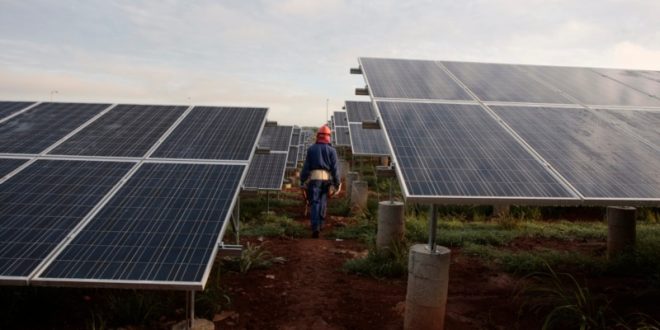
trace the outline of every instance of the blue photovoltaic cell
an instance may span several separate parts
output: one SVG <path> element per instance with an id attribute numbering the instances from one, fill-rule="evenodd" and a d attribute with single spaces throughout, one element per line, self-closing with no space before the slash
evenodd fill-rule
<path id="1" fill-rule="evenodd" d="M 483 109 L 474 105 L 416 103 L 378 102 L 378 106 L 388 138 L 392 146 L 396 165 L 402 173 L 404 182 L 410 196 L 426 196 L 439 199 L 446 198 L 450 199 L 470 197 L 504 197 L 520 199 L 543 198 L 574 199 L 571 193 L 564 188 L 551 174 Z"/>
<path id="2" fill-rule="evenodd" d="M 0 158 L 0 179 L 14 170 L 19 167 L 27 161 L 26 159 L 14 159 Z"/>
<path id="3" fill-rule="evenodd" d="M 298 146 L 290 146 L 288 155 L 287 160 L 286 168 L 288 168 L 293 169 L 297 167 L 298 157 Z"/>
<path id="4" fill-rule="evenodd" d="M 521 70 L 515 65 L 480 63 L 452 62 L 442 62 L 449 71 L 450 71 L 470 89 L 482 101 L 519 102 L 536 103 L 553 103 L 572 104 L 573 102 L 563 96 L 558 92 L 534 79 L 531 75 Z"/>
<path id="5" fill-rule="evenodd" d="M 660 107 L 660 100 L 651 97 L 645 94 L 635 90 L 623 84 L 598 74 L 592 70 L 587 68 L 567 67 L 533 66 L 519 66 L 530 72 L 531 72 L 539 78 L 551 84 L 585 104 L 590 105 L 638 106 L 651 106 Z"/>
<path id="6" fill-rule="evenodd" d="M 267 126 L 263 128 L 263 130 L 259 142 L 259 146 L 263 148 L 268 148 L 274 151 L 288 151 L 290 145 L 295 144 L 291 142 L 293 126 Z"/>
<path id="7" fill-rule="evenodd" d="M 62 242 L 69 233 L 130 169 L 135 163 L 86 161 L 38 160 L 0 185 L 0 276 L 27 277 L 58 244 Z"/>
<path id="8" fill-rule="evenodd" d="M 597 112 L 603 113 L 607 116 L 609 121 L 620 127 L 622 127 L 634 132 L 653 144 L 660 150 L 660 111 L 658 110 L 651 111 L 641 110 L 609 110 L 598 109 Z"/>
<path id="9" fill-rule="evenodd" d="M 255 154 L 252 159 L 249 169 L 244 182 L 243 186 L 248 189 L 281 190 L 287 159 L 287 153 L 272 153 L 268 154 Z"/>
<path id="10" fill-rule="evenodd" d="M 78 280 L 112 280 L 144 283 L 145 287 L 154 282 L 193 282 L 197 284 L 203 281 L 204 274 L 212 262 L 221 231 L 235 196 L 245 165 L 171 164 L 145 163 L 138 170 L 107 204 L 57 256 L 38 278 L 42 281 L 67 279 L 74 282 Z"/>
<path id="11" fill-rule="evenodd" d="M 334 117 L 334 127 L 341 126 L 348 126 L 348 120 L 346 114 L 346 112 L 335 111 L 334 114 L 333 119 Z"/>
<path id="12" fill-rule="evenodd" d="M 371 102 L 357 101 L 346 101 L 345 105 L 347 117 L 348 122 L 353 122 L 360 123 L 364 121 L 372 121 L 376 119 L 376 116 L 372 106 Z"/>
<path id="13" fill-rule="evenodd" d="M 41 152 L 102 111 L 107 108 L 110 104 L 43 103 L 5 122 L 0 124 L 0 153 L 25 153 L 32 154 Z"/>
<path id="14" fill-rule="evenodd" d="M 151 157 L 158 158 L 209 159 L 242 160 L 248 160 L 252 152 L 266 115 L 267 109 L 263 108 L 206 107 L 195 107 L 183 120 L 154 153 Z"/>
<path id="15" fill-rule="evenodd" d="M 642 72 L 634 70 L 612 69 L 607 69 L 597 68 L 599 69 L 592 69 L 599 74 L 607 76 L 642 92 L 649 95 L 660 96 L 660 81 L 658 81 L 651 79 Z"/>
<path id="16" fill-rule="evenodd" d="M 471 96 L 466 92 L 434 61 L 369 58 L 360 58 L 362 69 L 368 81 L 371 95 L 376 98 L 426 99 L 455 100 L 472 100 Z"/>
<path id="17" fill-rule="evenodd" d="M 143 157 L 158 140 L 185 111 L 188 107 L 182 106 L 137 105 L 119 105 L 114 108 L 54 149 L 49 154 L 100 156 L 135 157 Z"/>
<path id="18" fill-rule="evenodd" d="M 341 126 L 339 127 L 335 127 L 335 141 L 336 141 L 335 145 L 338 146 L 346 146 L 350 147 L 351 145 L 349 130 L 347 126 Z"/>
<path id="19" fill-rule="evenodd" d="M 361 123 L 351 123 L 349 128 L 350 130 L 350 137 L 352 149 L 352 153 L 355 155 L 372 156 L 385 156 L 389 155 L 389 148 L 387 145 L 385 134 L 382 129 L 363 129 Z"/>
<path id="20" fill-rule="evenodd" d="M 639 140 L 598 117 L 590 110 L 581 108 L 513 107 L 499 107 L 490 107 L 535 150 L 559 172 L 574 187 L 587 199 L 615 198 L 613 199 L 640 198 L 660 199 L 660 153 Z"/>
<path id="21" fill-rule="evenodd" d="M 17 112 L 33 104 L 35 102 L 26 102 L 4 101 L 0 101 L 0 120 L 5 117 Z"/>

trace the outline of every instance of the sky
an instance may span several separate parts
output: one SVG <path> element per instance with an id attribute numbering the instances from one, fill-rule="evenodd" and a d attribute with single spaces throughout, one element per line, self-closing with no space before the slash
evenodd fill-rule
<path id="1" fill-rule="evenodd" d="M 340 110 L 345 100 L 369 100 L 364 96 L 354 96 L 354 88 L 365 86 L 362 76 L 349 74 L 349 68 L 357 66 L 357 58 L 362 56 L 486 62 L 586 66 L 660 70 L 660 0 L 481 0 L 442 1 L 360 0 L 219 0 L 183 1 L 103 0 L 59 1 L 0 0 L 0 100 L 48 101 L 52 95 L 54 101 L 77 101 L 127 103 L 261 106 L 270 108 L 269 119 L 285 124 L 318 126 L 326 120 L 326 103 L 330 112 Z"/>

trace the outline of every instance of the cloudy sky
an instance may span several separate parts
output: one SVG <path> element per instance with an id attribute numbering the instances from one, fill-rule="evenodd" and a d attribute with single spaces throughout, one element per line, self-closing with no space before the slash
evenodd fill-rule
<path id="1" fill-rule="evenodd" d="M 390 0 L 249 0 L 156 1 L 64 0 L 53 1 L 0 0 L 0 100 L 48 100 L 51 90 L 57 90 L 56 101 L 79 101 L 266 106 L 271 108 L 269 119 L 288 124 L 319 125 L 325 120 L 326 98 L 332 111 L 340 109 L 344 100 L 365 98 L 353 96 L 353 89 L 364 85 L 361 77 L 348 75 L 349 68 L 357 65 L 356 57 L 365 56 L 631 68 L 660 70 L 660 0 L 512 0 L 412 1 Z"/>

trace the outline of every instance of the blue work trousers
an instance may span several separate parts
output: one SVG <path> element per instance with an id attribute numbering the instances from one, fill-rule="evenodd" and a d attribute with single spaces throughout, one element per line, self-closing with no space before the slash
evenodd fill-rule
<path id="1" fill-rule="evenodd" d="M 310 180 L 307 186 L 307 190 L 310 207 L 311 223 L 312 231 L 320 231 L 321 228 L 325 220 L 327 201 L 329 189 L 332 183 L 328 180 Z"/>

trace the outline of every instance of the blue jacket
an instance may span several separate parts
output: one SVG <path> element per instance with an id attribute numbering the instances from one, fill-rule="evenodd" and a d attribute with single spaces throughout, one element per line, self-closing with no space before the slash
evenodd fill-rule
<path id="1" fill-rule="evenodd" d="M 332 176 L 332 184 L 336 187 L 338 187 L 340 183 L 340 179 L 338 174 L 339 168 L 336 151 L 330 144 L 316 143 L 308 148 L 306 157 L 300 177 L 301 181 L 301 185 L 305 183 L 309 177 L 312 170 L 321 169 L 329 171 Z"/>

